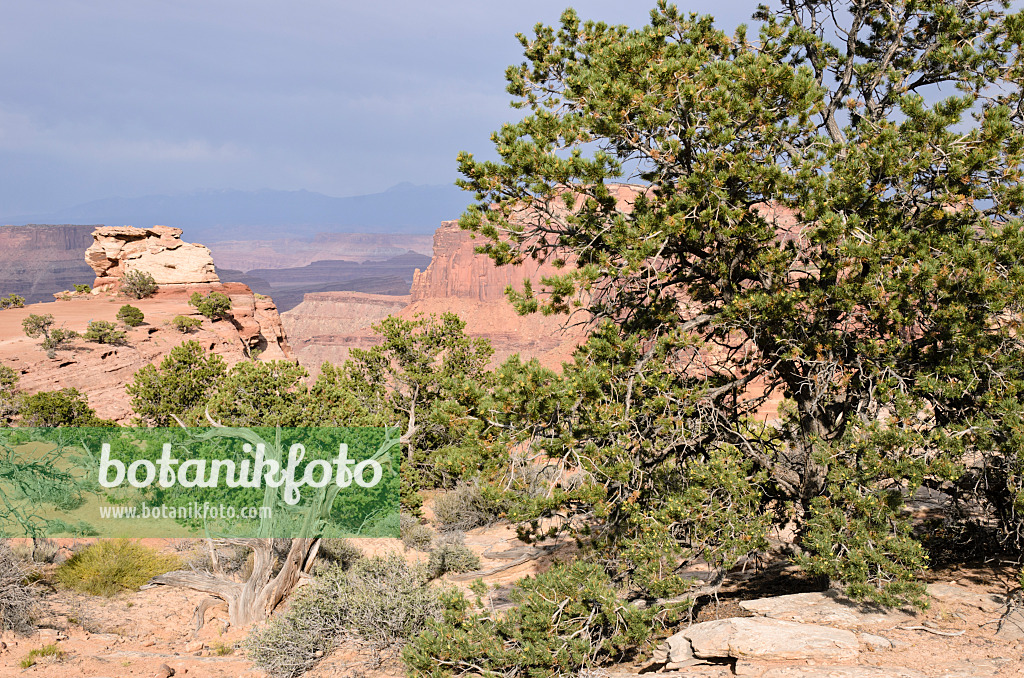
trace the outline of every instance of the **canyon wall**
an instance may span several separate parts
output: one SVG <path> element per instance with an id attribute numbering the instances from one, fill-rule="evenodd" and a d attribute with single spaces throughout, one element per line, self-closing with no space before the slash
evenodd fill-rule
<path id="1" fill-rule="evenodd" d="M 372 346 L 377 340 L 369 326 L 390 314 L 411 320 L 419 316 L 454 312 L 465 321 L 467 335 L 489 338 L 495 350 L 493 362 L 498 363 L 516 352 L 526 358 L 535 357 L 550 367 L 557 367 L 568 358 L 584 334 L 580 328 L 562 328 L 567 318 L 540 315 L 519 316 L 505 298 L 504 291 L 509 285 L 522 290 L 523 280 L 555 273 L 555 267 L 530 260 L 520 266 L 496 266 L 487 256 L 474 252 L 480 241 L 470 232 L 461 230 L 456 221 L 446 221 L 435 232 L 433 246 L 434 255 L 426 269 L 414 274 L 408 301 L 400 305 L 398 298 L 340 292 L 307 294 L 304 301 L 283 315 L 286 330 L 300 363 L 315 373 L 323 362 L 342 363 L 352 348 Z"/>
<path id="2" fill-rule="evenodd" d="M 95 226 L 61 225 L 29 225 L 25 226 L 0 226 L 0 297 L 13 293 L 22 296 L 30 303 L 52 300 L 54 293 L 73 288 L 74 284 L 90 284 L 95 274 L 83 260 L 82 253 L 93 242 L 92 235 Z"/>

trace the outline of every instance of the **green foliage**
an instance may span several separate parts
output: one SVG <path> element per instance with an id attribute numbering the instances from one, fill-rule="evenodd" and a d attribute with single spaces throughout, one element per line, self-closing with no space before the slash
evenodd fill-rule
<path id="1" fill-rule="evenodd" d="M 53 328 L 43 340 L 40 345 L 47 353 L 50 358 L 54 357 L 55 350 L 68 348 L 69 344 L 80 336 L 76 331 L 59 328 Z"/>
<path id="2" fill-rule="evenodd" d="M 189 305 L 195 307 L 200 314 L 212 320 L 227 318 L 230 314 L 231 304 L 230 298 L 222 293 L 218 292 L 212 292 L 204 296 L 195 291 L 190 298 Z"/>
<path id="3" fill-rule="evenodd" d="M 31 314 L 22 321 L 22 326 L 25 334 L 30 338 L 49 337 L 49 333 L 55 322 L 53 314 Z"/>
<path id="4" fill-rule="evenodd" d="M 244 642 L 249 657 L 257 667 L 274 676 L 290 678 L 308 670 L 324 655 L 330 652 L 346 633 L 354 633 L 376 650 L 400 647 L 407 639 L 420 632 L 428 622 L 440 618 L 442 590 L 430 586 L 423 568 L 411 565 L 395 553 L 383 558 L 367 558 L 356 561 L 350 568 L 330 567 L 323 569 L 308 586 L 301 588 L 287 611 L 274 617 L 265 627 L 253 629 Z"/>
<path id="5" fill-rule="evenodd" d="M 0 425 L 4 425 L 8 424 L 17 412 L 18 402 L 18 385 L 20 378 L 19 373 L 15 370 L 5 365 L 0 365 Z"/>
<path id="6" fill-rule="evenodd" d="M 141 325 L 144 321 L 144 314 L 139 308 L 126 304 L 119 309 L 116 318 L 119 321 L 128 327 L 136 327 Z"/>
<path id="7" fill-rule="evenodd" d="M 51 658 L 59 662 L 63 660 L 67 654 L 60 646 L 55 643 L 51 643 L 38 648 L 32 649 L 25 658 L 23 658 L 19 664 L 22 669 L 27 669 L 35 665 L 40 658 Z"/>
<path id="8" fill-rule="evenodd" d="M 451 594 L 446 599 L 446 609 L 442 621 L 434 621 L 406 647 L 403 656 L 411 676 L 457 676 L 466 674 L 501 675 L 510 678 L 533 676 L 577 676 L 582 670 L 607 662 L 628 660 L 637 655 L 651 635 L 658 609 L 642 610 L 621 600 L 606 574 L 594 564 L 577 561 L 569 565 L 558 564 L 543 574 L 517 582 L 511 596 L 516 605 L 501 617 L 488 612 L 470 612 L 469 604 L 461 594 Z"/>
<path id="9" fill-rule="evenodd" d="M 91 286 L 87 284 L 74 284 L 74 292 L 82 294 L 89 294 L 92 290 Z"/>
<path id="10" fill-rule="evenodd" d="M 17 408 L 20 415 L 20 425 L 31 427 L 93 427 L 112 426 L 113 422 L 98 418 L 93 409 L 89 406 L 87 396 L 74 388 L 66 388 L 55 391 L 44 391 L 29 395 L 21 395 Z"/>
<path id="11" fill-rule="evenodd" d="M 184 334 L 188 334 L 197 329 L 201 326 L 202 321 L 198 318 L 194 318 L 182 315 L 177 315 L 170 321 L 172 326 L 175 329 Z"/>
<path id="12" fill-rule="evenodd" d="M 421 501 L 418 489 L 453 486 L 457 479 L 477 474 L 498 456 L 483 438 L 482 432 L 486 427 L 487 391 L 491 376 L 486 367 L 493 351 L 487 340 L 468 338 L 464 332 L 465 323 L 452 313 L 432 316 L 411 321 L 390 317 L 373 326 L 382 343 L 368 350 L 354 349 L 345 368 L 347 386 L 368 411 L 368 415 L 395 423 L 409 435 L 403 472 L 403 506 L 416 511 Z"/>
<path id="13" fill-rule="evenodd" d="M 87 341 L 91 341 L 102 344 L 118 345 L 126 343 L 126 333 L 118 329 L 115 323 L 108 321 L 95 320 L 89 322 L 86 331 L 83 336 Z"/>
<path id="14" fill-rule="evenodd" d="M 303 412 L 306 390 L 303 380 L 308 374 L 304 368 L 286 360 L 268 362 L 239 362 L 216 385 L 216 391 L 209 401 L 209 410 L 218 422 L 233 426 L 301 426 L 306 421 Z"/>
<path id="15" fill-rule="evenodd" d="M 126 272 L 120 282 L 120 292 L 131 298 L 140 299 L 146 298 L 152 296 L 156 292 L 158 287 L 153 277 L 150 273 L 139 270 L 135 270 Z"/>
<path id="16" fill-rule="evenodd" d="M 497 162 L 460 154 L 461 185 L 479 199 L 460 222 L 490 239 L 483 249 L 499 263 L 546 259 L 562 269 L 509 295 L 521 312 L 589 312 L 597 332 L 568 369 L 530 404 L 514 399 L 510 409 L 535 419 L 512 427 L 554 461 L 563 492 L 530 497 L 522 511 L 571 510 L 610 537 L 603 549 L 651 592 L 681 583 L 650 580 L 655 570 L 706 552 L 724 569 L 742 550 L 760 548 L 767 524 L 794 521 L 805 566 L 855 595 L 888 604 L 917 599 L 913 579 L 926 560 L 912 538 L 904 499 L 924 484 L 985 508 L 998 516 L 1006 541 L 1024 547 L 1022 475 L 1024 347 L 1016 337 L 1024 299 L 1024 207 L 1021 14 L 1005 15 L 1005 3 L 983 2 L 961 7 L 933 0 L 896 4 L 891 12 L 861 2 L 834 13 L 826 3 L 798 2 L 759 8 L 756 40 L 742 26 L 732 36 L 717 30 L 711 17 L 685 14 L 661 1 L 642 29 L 585 22 L 568 9 L 557 27 L 537 26 L 533 36 L 520 36 L 526 61 L 507 70 L 508 90 L 526 116 L 494 133 Z M 779 426 L 758 425 L 759 408 L 780 395 L 789 401 Z M 617 183 L 635 175 L 646 185 L 624 201 Z M 713 488 L 724 482 L 727 501 Z"/>
<path id="17" fill-rule="evenodd" d="M 437 543 L 431 551 L 427 566 L 427 571 L 433 579 L 450 572 L 455 573 L 462 573 L 477 570 L 480 566 L 480 558 L 465 545 L 464 535 L 460 532 L 447 534 L 439 538 Z"/>
<path id="18" fill-rule="evenodd" d="M 195 425 L 204 420 L 204 409 L 221 381 L 227 375 L 227 368 L 223 358 L 215 354 L 208 354 L 198 342 L 187 341 L 171 350 L 158 367 L 147 365 L 136 372 L 132 383 L 126 387 L 126 393 L 131 397 L 132 409 L 140 423 L 151 426 L 175 426 L 173 414 L 189 425 Z"/>
<path id="19" fill-rule="evenodd" d="M 7 297 L 0 298 L 0 310 L 25 307 L 25 299 L 22 297 L 11 292 Z"/>
<path id="20" fill-rule="evenodd" d="M 163 554 L 138 542 L 120 539 L 102 539 L 83 549 L 59 566 L 55 573 L 55 580 L 65 587 L 91 595 L 111 597 L 123 591 L 136 590 L 154 576 L 173 570 L 181 565 L 178 556 Z"/>

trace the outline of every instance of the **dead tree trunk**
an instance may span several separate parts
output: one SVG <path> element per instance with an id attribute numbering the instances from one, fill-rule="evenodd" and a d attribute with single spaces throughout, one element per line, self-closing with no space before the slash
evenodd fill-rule
<path id="1" fill-rule="evenodd" d="M 266 619 L 289 593 L 293 590 L 316 556 L 319 544 L 319 538 L 297 538 L 291 540 L 289 551 L 279 572 L 273 576 L 273 539 L 237 539 L 225 540 L 229 544 L 240 545 L 253 549 L 254 561 L 252 572 L 246 581 L 239 582 L 211 574 L 179 570 L 154 577 L 147 586 L 158 585 L 178 586 L 204 592 L 227 603 L 228 607 L 229 623 L 233 626 L 243 626 Z M 197 611 L 196 631 L 203 627 L 202 615 L 209 606 L 208 600 L 203 602 Z"/>

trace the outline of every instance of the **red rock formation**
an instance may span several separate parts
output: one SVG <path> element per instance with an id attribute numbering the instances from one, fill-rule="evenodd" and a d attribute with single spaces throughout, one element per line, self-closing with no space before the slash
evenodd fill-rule
<path id="1" fill-rule="evenodd" d="M 455 221 L 443 222 L 434 235 L 434 256 L 426 270 L 415 273 L 408 305 L 394 304 L 396 298 L 345 292 L 328 292 L 306 295 L 304 302 L 285 314 L 288 335 L 294 343 L 299 362 L 314 373 L 324 361 L 339 363 L 346 359 L 351 348 L 372 346 L 377 341 L 369 325 L 391 313 L 410 320 L 418 316 L 454 312 L 467 322 L 467 334 L 490 339 L 495 350 L 494 362 L 499 362 L 516 352 L 527 358 L 536 357 L 549 367 L 557 367 L 569 357 L 583 335 L 579 328 L 563 329 L 566 318 L 539 315 L 519 316 L 505 298 L 505 290 L 509 285 L 521 290 L 524 280 L 550 274 L 557 270 L 551 265 L 529 261 L 521 266 L 496 266 L 490 258 L 474 251 L 479 242 L 470 232 L 461 230 Z"/>
<path id="2" fill-rule="evenodd" d="M 159 363 L 172 348 L 187 340 L 196 340 L 209 350 L 224 357 L 229 365 L 258 356 L 259 360 L 294 359 L 276 309 L 269 297 L 257 296 L 244 284 L 209 281 L 213 264 L 205 247 L 181 242 L 179 229 L 136 229 L 129 227 L 112 229 L 96 228 L 94 245 L 87 250 L 87 259 L 99 275 L 100 288 L 91 295 L 72 295 L 66 300 L 0 311 L 0 361 L 19 372 L 21 389 L 29 393 L 73 386 L 85 394 L 99 416 L 127 424 L 131 417 L 130 404 L 124 390 L 138 369 L 149 363 Z M 39 340 L 25 337 L 21 322 L 30 314 L 53 314 L 57 325 L 83 334 L 91 320 L 116 321 L 117 311 L 128 302 L 142 310 L 145 320 L 141 326 L 127 329 L 128 343 L 117 347 L 78 340 L 49 358 L 39 345 Z M 155 296 L 139 300 L 122 298 L 109 291 L 120 283 L 119 276 L 136 266 L 141 270 L 150 265 L 159 284 Z M 217 290 L 232 299 L 231 316 L 225 320 L 213 321 L 200 317 L 188 301 L 193 292 L 207 294 Z M 203 321 L 197 332 L 185 336 L 169 324 L 177 315 L 197 317 Z"/>
<path id="3" fill-rule="evenodd" d="M 181 240 L 182 229 L 160 226 L 138 228 L 130 226 L 112 227 L 97 227 L 93 233 L 94 243 L 86 250 L 85 260 L 97 275 L 93 288 L 97 293 L 106 289 L 116 289 L 122 276 L 131 271 L 141 271 L 151 274 L 158 285 L 176 285 L 215 282 L 219 281 L 209 249 L 202 245 L 188 243 Z"/>
<path id="4" fill-rule="evenodd" d="M 275 309 L 268 299 L 255 299 L 245 285 L 216 283 L 159 290 L 155 297 L 139 300 L 128 300 L 113 295 L 77 296 L 65 301 L 29 305 L 25 307 L 0 311 L 0 362 L 13 368 L 20 374 L 20 386 L 29 393 L 73 386 L 86 394 L 99 416 L 127 424 L 131 417 L 129 400 L 123 390 L 139 368 L 150 363 L 158 364 L 171 349 L 187 340 L 194 340 L 223 357 L 231 365 L 251 357 L 255 348 L 261 350 L 259 360 L 293 359 Z M 58 326 L 83 333 L 91 320 L 116 321 L 116 313 L 127 301 L 144 311 L 144 325 L 128 329 L 128 343 L 122 346 L 111 346 L 76 340 L 69 350 L 59 350 L 51 360 L 39 346 L 39 340 L 25 337 L 20 322 L 30 314 L 53 314 Z M 205 292 L 219 290 L 232 298 L 234 319 L 213 322 L 197 315 L 187 301 L 193 291 Z M 202 319 L 201 329 L 186 336 L 170 326 L 169 321 L 178 314 Z"/>

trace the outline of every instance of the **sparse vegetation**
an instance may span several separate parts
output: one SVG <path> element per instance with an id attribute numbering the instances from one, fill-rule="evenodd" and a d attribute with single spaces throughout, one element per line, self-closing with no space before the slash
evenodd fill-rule
<path id="1" fill-rule="evenodd" d="M 188 334 L 196 330 L 201 326 L 202 322 L 200 319 L 182 315 L 176 315 L 170 322 L 173 328 L 184 334 Z"/>
<path id="2" fill-rule="evenodd" d="M 142 310 L 129 304 L 124 304 L 119 310 L 116 317 L 118 321 L 129 327 L 139 327 L 144 321 L 144 314 Z"/>
<path id="3" fill-rule="evenodd" d="M 154 576 L 177 568 L 181 564 L 178 556 L 162 554 L 153 549 L 132 541 L 121 539 L 102 539 L 78 552 L 56 569 L 55 579 L 64 586 L 90 595 L 111 597 L 123 591 L 136 590 Z"/>
<path id="4" fill-rule="evenodd" d="M 22 321 L 22 326 L 25 334 L 30 338 L 38 338 L 42 336 L 44 339 L 48 337 L 51 329 L 55 323 L 55 317 L 51 314 L 31 314 Z"/>
<path id="5" fill-rule="evenodd" d="M 94 320 L 89 323 L 83 336 L 86 340 L 102 344 L 118 345 L 126 343 L 126 333 L 118 329 L 115 323 L 108 321 Z"/>
<path id="6" fill-rule="evenodd" d="M 46 351 L 48 357 L 53 358 L 58 349 L 67 348 L 72 341 L 79 336 L 77 332 L 60 328 L 54 328 L 55 320 L 53 314 L 31 314 L 22 321 L 23 330 L 29 338 L 37 338 L 42 337 L 41 347 Z"/>
<path id="7" fill-rule="evenodd" d="M 480 566 L 480 558 L 466 546 L 464 533 L 458 532 L 451 532 L 440 537 L 431 551 L 427 567 L 428 572 L 433 579 L 448 573 L 462 573 L 477 570 Z"/>
<path id="8" fill-rule="evenodd" d="M 0 631 L 12 630 L 18 632 L 26 632 L 31 628 L 30 619 L 30 612 L 33 601 L 33 595 L 26 583 L 27 573 L 19 560 L 10 547 L 6 540 L 0 540 Z"/>
<path id="9" fill-rule="evenodd" d="M 127 296 L 137 299 L 142 299 L 152 296 L 157 291 L 158 287 L 152 275 L 148 272 L 136 270 L 126 272 L 122 277 L 120 283 L 120 291 Z"/>
<path id="10" fill-rule="evenodd" d="M 89 284 L 74 284 L 74 291 L 79 294 L 88 294 L 93 290 Z"/>
<path id="11" fill-rule="evenodd" d="M 331 650 L 344 634 L 355 634 L 378 651 L 400 648 L 404 642 L 425 628 L 428 622 L 439 620 L 442 609 L 442 590 L 431 586 L 423 568 L 411 565 L 396 553 L 385 557 L 364 558 L 356 561 L 350 568 L 325 567 L 311 584 L 299 590 L 288 611 L 275 617 L 264 627 L 256 627 L 244 642 L 249 658 L 261 669 L 276 677 L 290 678 L 306 671 Z"/>
<path id="12" fill-rule="evenodd" d="M 224 294 L 219 292 L 212 292 L 204 296 L 195 291 L 190 298 L 189 304 L 197 309 L 200 314 L 212 320 L 216 320 L 226 318 L 230 315 L 231 303 L 230 298 Z"/>
<path id="13" fill-rule="evenodd" d="M 13 293 L 9 293 L 6 297 L 0 298 L 0 310 L 3 310 L 13 308 L 20 308 L 25 306 L 25 298 Z"/>
<path id="14" fill-rule="evenodd" d="M 429 527 L 413 516 L 402 514 L 400 517 L 400 537 L 404 545 L 408 548 L 421 551 L 429 551 L 432 545 L 435 534 Z"/>
<path id="15" fill-rule="evenodd" d="M 24 659 L 19 664 L 22 669 L 27 669 L 35 665 L 38 659 L 43 659 L 50 658 L 56 661 L 61 661 L 65 658 L 67 653 L 55 643 L 51 643 L 38 648 L 32 649 Z"/>

